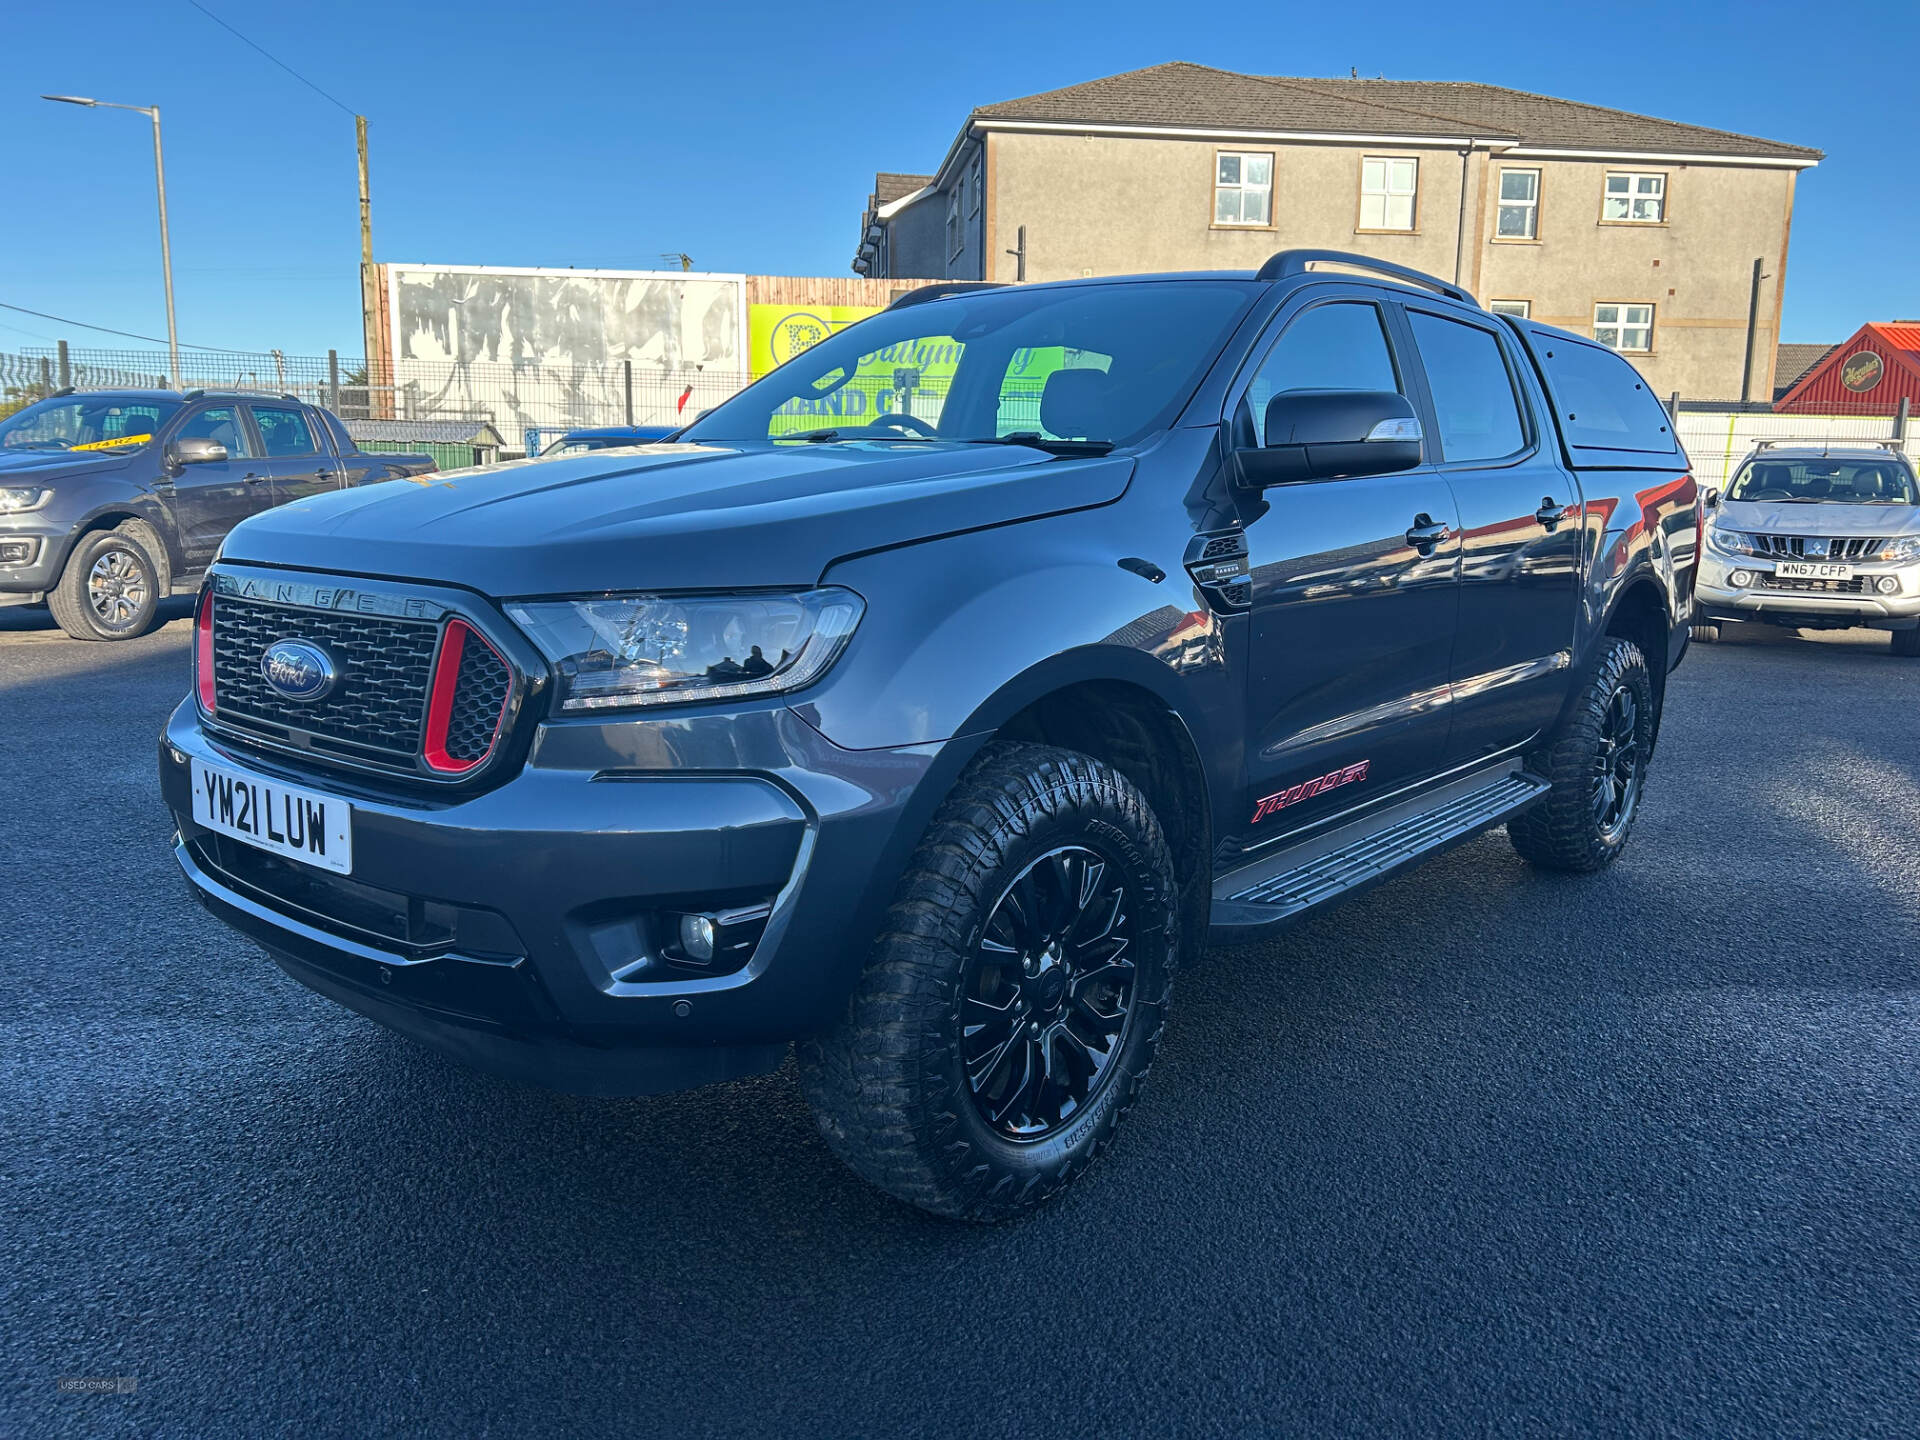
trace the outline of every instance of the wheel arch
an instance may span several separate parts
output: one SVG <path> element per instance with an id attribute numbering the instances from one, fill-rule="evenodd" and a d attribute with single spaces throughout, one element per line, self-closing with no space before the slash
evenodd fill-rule
<path id="1" fill-rule="evenodd" d="M 72 552 L 87 536 L 97 532 L 113 530 L 130 521 L 145 525 L 157 535 L 160 541 L 160 552 L 154 556 L 162 571 L 156 582 L 159 598 L 165 599 L 170 590 L 173 577 L 182 570 L 182 556 L 178 553 L 176 538 L 161 518 L 134 505 L 122 502 L 104 506 L 91 513 L 69 532 L 60 564 L 63 568 Z"/>
<path id="2" fill-rule="evenodd" d="M 1212 796 L 1199 741 L 1181 706 L 1155 682 L 1160 676 L 1137 673 L 1136 662 L 1164 671 L 1164 667 L 1137 651 L 1116 648 L 1089 669 L 1090 656 L 1056 658 L 1083 662 L 1037 667 L 1006 687 L 983 706 L 969 732 L 990 731 L 992 739 L 1015 739 L 1055 745 L 1093 756 L 1119 771 L 1144 794 L 1167 836 L 1181 890 L 1182 929 L 1190 944 L 1205 933 L 1211 894 Z"/>
<path id="3" fill-rule="evenodd" d="M 1668 674 L 1673 618 L 1666 592 L 1650 570 L 1644 568 L 1621 587 L 1609 604 L 1599 636 L 1631 640 L 1641 651 L 1646 662 L 1654 699 L 1653 745 L 1657 745 Z"/>

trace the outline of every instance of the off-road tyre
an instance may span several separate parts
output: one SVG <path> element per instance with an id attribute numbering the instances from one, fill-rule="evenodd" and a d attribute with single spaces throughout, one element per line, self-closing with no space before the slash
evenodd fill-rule
<path id="1" fill-rule="evenodd" d="M 896 891 L 881 934 L 842 1019 L 829 1031 L 797 1046 L 800 1083 L 829 1147 L 859 1175 L 894 1197 L 941 1216 L 977 1221 L 1005 1220 L 1059 1193 L 1104 1150 L 1141 1090 L 1162 1032 L 1180 940 L 1178 894 L 1172 860 L 1160 823 L 1139 791 L 1110 765 L 1078 752 L 1029 742 L 994 744 L 974 760 L 931 822 Z M 994 1100 L 976 1094 L 979 1070 L 966 1056 L 980 1035 L 963 1035 L 963 1015 L 979 1015 L 969 998 L 985 973 L 998 985 L 1004 905 L 1031 872 L 1037 883 L 1062 854 L 1098 855 L 1101 883 L 1122 888 L 1113 913 L 1127 912 L 1126 952 L 1131 958 L 1131 1000 L 1113 1007 L 1128 1016 L 1084 1102 L 1033 1138 L 1009 1138 L 988 1115 Z M 1090 965 L 1068 975 L 1092 978 Z"/>
<path id="2" fill-rule="evenodd" d="M 135 638 L 151 629 L 168 577 L 158 535 L 141 521 L 127 521 L 117 528 L 86 533 L 75 545 L 54 588 L 48 592 L 47 602 L 55 622 L 72 638 L 89 641 L 115 641 Z"/>
<path id="3" fill-rule="evenodd" d="M 1920 657 L 1920 627 L 1890 631 L 1891 653 L 1896 656 L 1907 657 Z"/>
<path id="4" fill-rule="evenodd" d="M 1517 853 L 1539 868 L 1578 873 L 1593 873 L 1611 864 L 1624 850 L 1636 822 L 1656 725 L 1652 680 L 1640 649 L 1629 640 L 1606 638 L 1584 689 L 1548 743 L 1532 757 L 1532 768 L 1552 784 L 1547 795 L 1508 823 L 1508 835 Z M 1605 775 L 1617 776 L 1623 728 L 1630 733 L 1633 765 L 1622 814 L 1601 810 L 1601 781 Z M 1622 726 L 1621 696 L 1631 701 L 1631 724 Z"/>
<path id="5" fill-rule="evenodd" d="M 1722 637 L 1721 625 L 1716 622 L 1702 622 L 1691 625 L 1691 640 L 1700 643 L 1718 643 Z"/>

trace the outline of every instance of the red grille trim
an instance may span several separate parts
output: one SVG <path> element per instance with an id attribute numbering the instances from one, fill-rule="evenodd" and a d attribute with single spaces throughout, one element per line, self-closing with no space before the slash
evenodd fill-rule
<path id="1" fill-rule="evenodd" d="M 504 656 L 473 626 L 456 617 L 448 623 L 432 673 L 422 755 L 429 770 L 446 775 L 460 775 L 483 765 L 495 751 L 511 693 L 510 686 L 494 724 L 486 751 L 471 759 L 459 759 L 448 753 L 447 742 L 462 660 L 468 642 L 478 643 L 492 653 L 504 669 L 512 670 Z"/>

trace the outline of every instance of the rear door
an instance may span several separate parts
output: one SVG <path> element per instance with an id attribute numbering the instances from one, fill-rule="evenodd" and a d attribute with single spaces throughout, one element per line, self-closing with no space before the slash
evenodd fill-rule
<path id="1" fill-rule="evenodd" d="M 1541 413 L 1512 337 L 1492 318 L 1408 300 L 1402 308 L 1434 420 L 1429 452 L 1452 487 L 1461 517 L 1460 609 L 1452 666 L 1453 719 L 1446 753 L 1450 763 L 1461 764 L 1522 745 L 1553 723 L 1567 692 L 1579 597 L 1581 509 L 1577 482 L 1559 461 L 1548 419 Z"/>
<path id="2" fill-rule="evenodd" d="M 229 402 L 205 404 L 191 409 L 179 423 L 169 439 L 204 438 L 220 444 L 227 449 L 227 460 L 181 466 L 171 477 L 173 514 L 187 565 L 195 570 L 207 564 L 230 529 L 249 516 L 268 507 L 271 493 L 269 471 L 239 405 Z"/>
<path id="3" fill-rule="evenodd" d="M 1439 770 L 1447 746 L 1449 670 L 1458 603 L 1458 519 L 1450 484 L 1432 465 L 1397 474 L 1315 481 L 1269 488 L 1245 507 L 1252 589 L 1247 680 L 1247 785 L 1242 812 L 1220 828 L 1244 846 L 1259 845 Z M 1265 404 L 1274 393 L 1305 389 L 1408 390 L 1408 369 L 1382 301 L 1363 286 L 1317 285 L 1281 310 L 1277 335 L 1229 406 L 1236 444 L 1262 444 Z"/>
<path id="4" fill-rule="evenodd" d="M 335 458 L 309 412 L 297 403 L 250 402 L 249 406 L 264 446 L 267 464 L 272 480 L 272 505 L 279 505 L 340 487 L 340 462 Z"/>

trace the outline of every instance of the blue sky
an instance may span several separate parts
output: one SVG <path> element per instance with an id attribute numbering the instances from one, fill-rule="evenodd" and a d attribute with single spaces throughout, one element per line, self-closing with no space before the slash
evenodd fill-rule
<path id="1" fill-rule="evenodd" d="M 687 251 L 700 269 L 799 274 L 846 274 L 872 172 L 931 168 L 970 107 L 1176 58 L 1259 73 L 1482 80 L 1822 148 L 1828 159 L 1802 178 L 1795 212 L 1783 338 L 1839 341 L 1865 320 L 1920 316 L 1920 184 L 1911 70 L 1920 54 L 1920 3 L 1867 0 L 1841 7 L 1706 0 L 1680 4 L 1487 3 L 1466 8 L 1409 0 L 1343 5 L 1088 2 L 864 5 L 503 3 L 271 5 L 207 0 L 208 7 L 370 120 L 376 256 L 382 260 L 657 269 L 663 253 Z M 163 107 L 180 335 L 188 343 L 309 353 L 359 350 L 356 181 L 351 117 L 256 54 L 182 0 L 13 7 L 0 115 L 13 182 L 0 235 L 0 302 L 154 336 L 164 335 L 149 135 L 142 116 L 42 103 L 46 91 Z M 133 344 L 0 310 L 0 350 L 47 342 Z"/>

